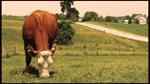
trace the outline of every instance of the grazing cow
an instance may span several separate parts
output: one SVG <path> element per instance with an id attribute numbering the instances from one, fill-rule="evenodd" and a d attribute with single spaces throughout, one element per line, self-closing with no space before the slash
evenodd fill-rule
<path id="1" fill-rule="evenodd" d="M 56 48 L 56 43 L 55 45 L 54 41 L 57 35 L 58 30 L 57 25 L 57 20 L 56 16 L 46 11 L 38 10 L 37 10 L 32 13 L 32 14 L 27 17 L 24 23 L 24 25 L 22 31 L 22 35 L 24 42 L 24 47 L 26 58 L 26 67 L 24 71 L 23 70 L 23 74 L 29 74 L 29 65 L 31 61 L 32 57 L 32 56 L 36 56 L 38 59 L 37 58 L 39 70 L 39 76 L 42 77 L 49 77 L 48 67 L 53 61 L 51 57 L 54 53 Z"/>

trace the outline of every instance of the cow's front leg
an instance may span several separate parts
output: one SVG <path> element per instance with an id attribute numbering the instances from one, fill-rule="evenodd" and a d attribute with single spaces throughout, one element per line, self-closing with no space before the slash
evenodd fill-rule
<path id="1" fill-rule="evenodd" d="M 32 58 L 31 57 L 27 51 L 26 51 L 25 55 L 26 53 L 26 66 L 24 71 L 23 72 L 24 75 L 29 75 L 29 66 Z"/>

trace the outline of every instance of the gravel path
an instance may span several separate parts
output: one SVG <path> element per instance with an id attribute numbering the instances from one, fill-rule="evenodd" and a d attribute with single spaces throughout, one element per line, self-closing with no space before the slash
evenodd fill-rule
<path id="1" fill-rule="evenodd" d="M 110 29 L 103 27 L 95 25 L 83 23 L 81 22 L 76 22 L 76 24 L 78 24 L 89 27 L 90 28 L 95 29 L 101 31 L 103 31 L 107 33 L 119 36 L 131 39 L 136 40 L 147 42 L 148 42 L 148 37 L 144 37 L 131 34 L 123 32 L 118 31 L 116 30 Z"/>

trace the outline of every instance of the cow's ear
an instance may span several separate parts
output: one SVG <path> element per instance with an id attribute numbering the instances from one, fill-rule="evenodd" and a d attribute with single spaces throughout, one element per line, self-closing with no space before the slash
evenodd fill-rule
<path id="1" fill-rule="evenodd" d="M 49 51 L 53 54 L 54 54 L 56 49 L 57 48 L 53 48 Z"/>
<path id="2" fill-rule="evenodd" d="M 52 50 L 56 50 L 56 44 L 54 43 L 51 49 Z"/>

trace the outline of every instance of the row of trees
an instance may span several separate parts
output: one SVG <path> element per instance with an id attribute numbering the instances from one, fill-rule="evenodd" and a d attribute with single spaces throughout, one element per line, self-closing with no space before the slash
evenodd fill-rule
<path id="1" fill-rule="evenodd" d="M 124 20 L 129 20 L 129 22 L 130 24 L 132 19 L 133 20 L 136 15 L 140 15 L 138 14 L 132 14 L 132 16 L 126 15 L 127 16 L 118 17 L 110 16 L 102 17 L 104 16 L 99 16 L 96 12 L 92 11 L 87 11 L 84 15 L 82 19 L 82 21 L 98 21 L 105 22 L 103 21 L 108 22 L 122 22 L 122 24 Z M 59 19 L 62 20 L 67 20 L 68 19 L 67 16 L 63 13 L 59 13 L 61 14 L 56 14 Z M 78 21 L 78 17 L 70 17 L 70 20 L 73 21 Z M 145 15 L 144 15 L 145 17 L 147 16 Z M 138 23 L 137 20 L 136 23 Z M 147 18 L 148 20 L 148 17 Z"/>
<path id="2" fill-rule="evenodd" d="M 97 16 L 99 15 L 95 12 L 91 11 L 87 11 L 84 15 L 82 19 L 82 21 L 100 21 L 105 22 L 103 21 L 108 22 L 122 22 L 122 24 L 124 20 L 129 20 L 129 24 L 130 24 L 132 20 L 133 20 L 135 16 L 140 15 L 142 14 L 133 14 L 130 16 L 128 15 L 120 17 L 108 16 L 105 17 L 105 18 L 102 16 Z M 147 22 L 148 21 L 148 17 L 146 15 L 142 15 L 146 18 L 147 18 Z M 135 20 L 136 23 L 138 23 L 138 20 Z"/>
<path id="3" fill-rule="evenodd" d="M 108 16 L 104 18 L 105 17 L 101 16 L 99 18 L 99 16 L 96 12 L 92 11 L 87 11 L 84 15 L 82 19 L 82 21 L 100 21 L 113 22 L 117 22 L 117 19 L 116 18 L 112 16 Z"/>
<path id="4" fill-rule="evenodd" d="M 127 15 L 125 16 L 119 17 L 109 16 L 105 16 L 107 17 L 100 16 L 95 12 L 91 11 L 87 11 L 84 15 L 82 19 L 82 21 L 100 21 L 113 22 L 120 22 L 124 20 L 129 20 L 129 23 L 131 23 L 131 20 L 134 19 L 135 16 L 140 14 L 132 14 L 132 16 Z M 63 20 L 67 20 L 68 19 L 65 14 L 62 13 L 58 14 L 59 13 L 56 14 L 59 19 Z M 78 18 L 76 17 L 70 17 L 70 20 L 74 21 L 78 21 Z M 145 15 L 144 15 L 145 17 L 147 16 Z"/>

